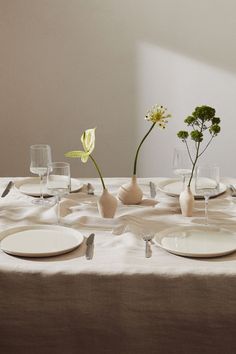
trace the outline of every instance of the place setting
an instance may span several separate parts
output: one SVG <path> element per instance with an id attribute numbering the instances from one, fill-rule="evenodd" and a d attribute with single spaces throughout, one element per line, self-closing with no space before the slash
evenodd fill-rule
<path id="1" fill-rule="evenodd" d="M 91 183 L 83 184 L 76 179 L 71 178 L 70 173 L 70 165 L 66 162 L 52 162 L 52 157 L 50 145 L 34 145 L 30 147 L 30 171 L 34 174 L 38 174 L 40 177 L 30 177 L 19 180 L 18 178 L 16 182 L 10 181 L 2 194 L 3 199 L 14 185 L 16 191 L 31 198 L 31 204 L 41 207 L 52 216 L 51 207 L 55 208 L 56 214 L 56 218 L 55 223 L 48 224 L 48 220 L 45 219 L 46 224 L 37 224 L 12 227 L 0 232 L 1 246 L 1 250 L 10 255 L 21 257 L 36 258 L 57 256 L 66 253 L 70 252 L 81 245 L 85 241 L 88 250 L 92 247 L 94 236 L 86 239 L 81 232 L 73 228 L 68 225 L 64 225 L 61 219 L 61 199 L 72 193 L 80 192 L 90 196 L 94 195 L 94 188 Z M 32 217 L 34 216 L 37 222 L 37 210 L 32 207 L 31 212 Z M 92 259 L 91 250 L 88 256 L 86 252 L 86 258 Z M 54 220 L 50 217 L 51 222 Z"/>

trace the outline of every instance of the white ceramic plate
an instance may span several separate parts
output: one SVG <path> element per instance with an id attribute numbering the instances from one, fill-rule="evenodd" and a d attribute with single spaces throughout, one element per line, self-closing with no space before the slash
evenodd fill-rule
<path id="1" fill-rule="evenodd" d="M 40 181 L 38 177 L 28 177 L 30 178 L 25 178 L 19 181 L 15 182 L 15 187 L 22 193 L 30 196 L 39 197 L 40 195 Z M 79 190 L 82 186 L 82 183 L 81 183 L 76 179 L 71 178 L 71 192 L 75 192 Z M 46 185 L 45 183 L 43 186 L 43 192 L 44 196 L 50 196 L 50 195 L 47 190 Z"/>
<path id="2" fill-rule="evenodd" d="M 181 181 L 177 179 L 168 179 L 161 182 L 159 182 L 157 186 L 160 191 L 170 196 L 178 197 L 179 196 L 183 186 L 182 181 Z M 227 191 L 227 187 L 225 184 L 221 183 L 219 185 L 219 192 L 210 198 L 216 197 L 222 194 Z M 191 189 L 194 195 L 194 198 L 197 199 L 203 199 L 204 197 L 200 195 L 197 195 L 195 191 L 194 180 L 191 185 Z"/>
<path id="3" fill-rule="evenodd" d="M 155 235 L 154 240 L 159 246 L 168 251 L 177 255 L 191 257 L 201 257 L 199 258 L 208 257 L 206 258 L 213 257 L 222 256 L 236 251 L 236 233 L 230 231 L 225 229 L 215 227 L 207 226 L 185 226 L 183 227 L 176 227 L 164 230 Z"/>
<path id="4" fill-rule="evenodd" d="M 0 239 L 2 239 L 0 245 L 2 250 L 7 253 L 13 255 L 27 257 L 45 257 L 59 255 L 71 251 L 79 246 L 83 241 L 83 235 L 76 230 L 58 225 L 34 225 L 32 226 L 22 226 L 9 229 L 0 233 Z"/>

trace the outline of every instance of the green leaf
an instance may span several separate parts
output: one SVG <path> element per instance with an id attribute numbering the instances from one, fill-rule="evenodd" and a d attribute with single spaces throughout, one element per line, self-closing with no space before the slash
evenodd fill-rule
<path id="1" fill-rule="evenodd" d="M 70 151 L 66 153 L 65 152 L 65 156 L 71 158 L 82 158 L 86 153 L 86 155 L 88 154 L 83 151 Z"/>

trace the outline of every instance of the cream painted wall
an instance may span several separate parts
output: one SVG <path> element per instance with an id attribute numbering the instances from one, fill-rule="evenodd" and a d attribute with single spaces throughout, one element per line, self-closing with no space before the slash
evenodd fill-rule
<path id="1" fill-rule="evenodd" d="M 173 148 L 179 143 L 175 132 L 184 127 L 183 119 L 192 112 L 196 105 L 207 104 L 214 106 L 222 120 L 222 133 L 214 142 L 205 156 L 206 160 L 219 163 L 225 175 L 236 175 L 236 169 L 233 156 L 236 146 L 235 134 L 236 124 L 235 117 L 236 113 L 234 96 L 236 91 L 236 2 L 232 0 L 24 0 L 0 0 L 0 108 L 1 130 L 0 149 L 1 153 L 0 176 L 29 175 L 29 145 L 36 143 L 49 143 L 52 147 L 54 160 L 65 160 L 63 152 L 80 148 L 80 136 L 87 127 L 97 127 L 97 136 L 95 156 L 105 176 L 123 176 L 131 174 L 135 148 L 150 125 L 143 119 L 147 109 L 155 103 L 165 104 L 174 116 L 165 132 L 154 130 L 141 151 L 138 169 L 139 176 L 171 175 L 171 163 Z M 73 176 L 97 176 L 90 162 L 83 166 L 79 160 L 71 160 Z"/>

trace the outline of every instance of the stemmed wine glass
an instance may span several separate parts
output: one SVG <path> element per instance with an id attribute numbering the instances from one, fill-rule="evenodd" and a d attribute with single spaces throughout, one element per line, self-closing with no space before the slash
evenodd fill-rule
<path id="1" fill-rule="evenodd" d="M 175 148 L 174 150 L 172 167 L 175 175 L 183 177 L 182 178 L 182 184 L 183 184 L 182 188 L 184 189 L 186 177 L 190 176 L 191 174 L 191 170 L 192 168 L 190 158 L 186 150 Z"/>
<path id="2" fill-rule="evenodd" d="M 60 221 L 60 203 L 61 197 L 65 195 L 70 193 L 71 188 L 70 167 L 69 163 L 61 162 L 53 162 L 48 164 L 47 175 L 47 189 L 50 194 L 56 196 L 57 206 L 57 222 L 59 225 Z"/>
<path id="3" fill-rule="evenodd" d="M 208 204 L 209 198 L 219 193 L 219 182 L 220 176 L 219 167 L 215 165 L 207 165 L 205 166 L 198 166 L 196 170 L 195 187 L 195 191 L 197 195 L 201 195 L 204 196 L 205 202 L 205 220 L 206 226 L 208 223 Z"/>
<path id="4" fill-rule="evenodd" d="M 30 146 L 30 159 L 31 157 L 30 169 L 31 173 L 39 175 L 40 179 L 40 198 L 35 199 L 31 202 L 39 205 L 46 205 L 48 204 L 48 200 L 44 199 L 43 194 L 43 176 L 46 175 L 47 171 L 47 166 L 52 160 L 51 153 L 51 149 L 49 145 L 43 144 L 36 144 L 38 145 L 34 145 Z"/>

